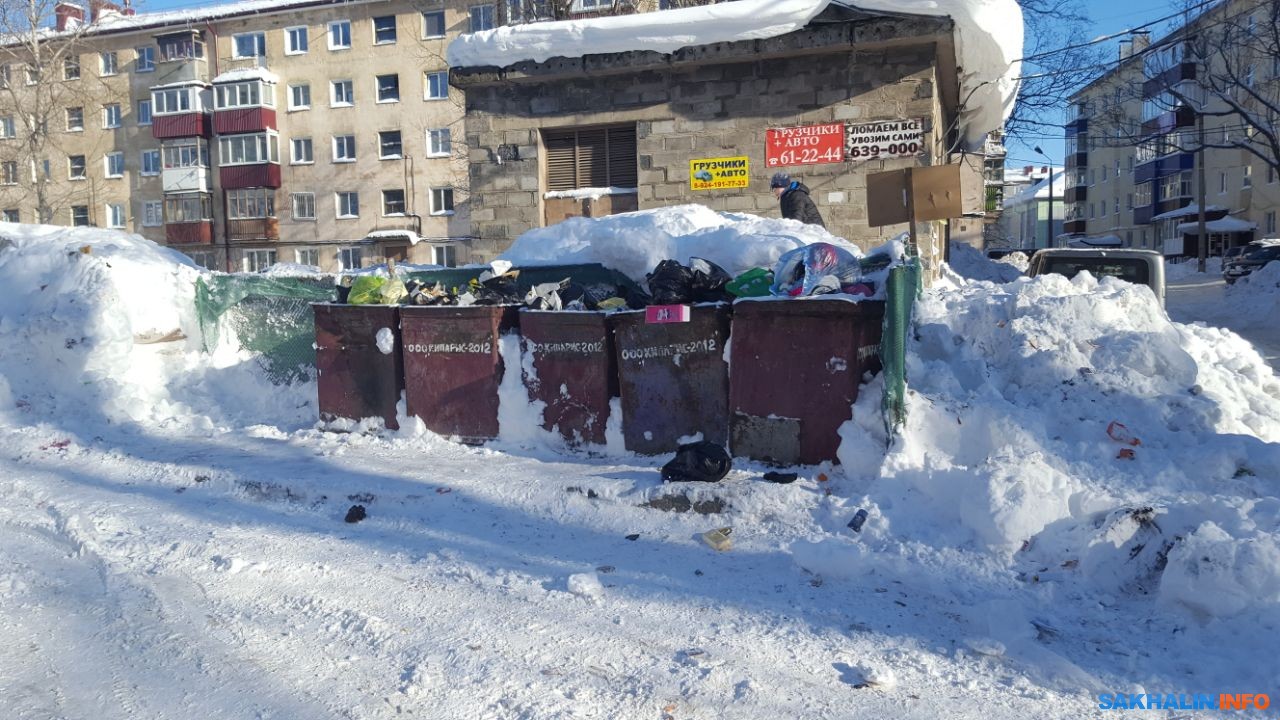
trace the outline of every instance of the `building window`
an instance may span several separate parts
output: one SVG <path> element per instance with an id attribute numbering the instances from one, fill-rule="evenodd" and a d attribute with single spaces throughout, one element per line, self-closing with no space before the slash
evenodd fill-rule
<path id="1" fill-rule="evenodd" d="M 451 153 L 451 147 L 450 128 L 428 130 L 428 157 L 448 157 Z"/>
<path id="2" fill-rule="evenodd" d="M 352 106 L 354 102 L 353 85 L 351 80 L 339 80 L 331 82 L 331 106 L 336 107 Z"/>
<path id="3" fill-rule="evenodd" d="M 162 149 L 164 169 L 194 168 L 205 168 L 209 167 L 208 146 L 202 141 L 195 141 L 189 140 L 175 145 L 165 145 Z"/>
<path id="4" fill-rule="evenodd" d="M 105 76 L 115 76 L 118 72 L 117 53 L 113 52 L 103 52 L 99 54 L 100 64 L 100 75 Z"/>
<path id="5" fill-rule="evenodd" d="M 162 61 L 177 61 L 204 58 L 204 44 L 198 33 L 190 30 L 156 38 Z"/>
<path id="6" fill-rule="evenodd" d="M 291 142 L 291 164 L 310 164 L 314 163 L 313 148 L 313 143 L 311 138 L 308 137 L 304 138 L 293 138 Z"/>
<path id="7" fill-rule="evenodd" d="M 400 97 L 398 74 L 388 74 L 376 76 L 377 102 L 381 103 L 398 102 Z"/>
<path id="8" fill-rule="evenodd" d="M 68 178 L 74 180 L 81 180 L 87 178 L 87 161 L 85 155 L 73 155 L 68 157 Z"/>
<path id="9" fill-rule="evenodd" d="M 215 102 L 218 110 L 246 107 L 275 107 L 275 86 L 256 80 L 251 81 L 220 85 L 215 88 Z"/>
<path id="10" fill-rule="evenodd" d="M 291 197 L 292 211 L 293 218 L 296 220 L 316 220 L 315 207 L 315 197 L 314 193 L 293 193 Z"/>
<path id="11" fill-rule="evenodd" d="M 355 218 L 359 216 L 359 201 L 357 192 L 347 191 L 341 191 L 336 193 L 336 210 L 338 218 Z"/>
<path id="12" fill-rule="evenodd" d="M 445 15 L 444 11 L 422 12 L 423 22 L 423 39 L 445 37 L 446 33 Z"/>
<path id="13" fill-rule="evenodd" d="M 401 131 L 387 131 L 379 132 L 379 141 L 380 159 L 401 159 L 403 156 L 402 149 L 402 140 Z"/>
<path id="14" fill-rule="evenodd" d="M 573 0 L 571 8 L 573 12 L 593 12 L 610 8 L 615 0 Z"/>
<path id="15" fill-rule="evenodd" d="M 1107 201 L 1103 200 L 1100 203 L 1100 217 L 1105 217 L 1107 213 Z"/>
<path id="16" fill-rule="evenodd" d="M 491 4 L 472 6 L 469 10 L 469 32 L 473 33 L 481 31 L 490 30 L 495 27 L 495 6 Z"/>
<path id="17" fill-rule="evenodd" d="M 389 16 L 373 17 L 373 25 L 374 41 L 376 45 L 394 44 L 397 40 L 397 35 L 396 18 L 393 14 Z"/>
<path id="18" fill-rule="evenodd" d="M 253 273 L 261 272 L 266 270 L 275 264 L 277 259 L 277 251 L 269 249 L 260 249 L 258 250 L 246 250 L 244 254 L 244 259 L 243 268 L 244 272 Z"/>
<path id="19" fill-rule="evenodd" d="M 360 269 L 363 265 L 362 249 L 354 247 L 352 248 L 342 248 L 339 253 L 339 259 L 342 270 L 349 270 Z"/>
<path id="20" fill-rule="evenodd" d="M 33 86 L 39 84 L 41 77 L 41 71 L 37 66 L 27 65 L 25 72 L 27 86 Z"/>
<path id="21" fill-rule="evenodd" d="M 121 229 L 125 227 L 126 217 L 124 205 L 116 203 L 111 203 L 106 205 L 107 216 L 108 220 L 108 227 L 117 229 Z"/>
<path id="22" fill-rule="evenodd" d="M 78 55 L 72 55 L 64 59 L 64 80 L 77 80 L 81 78 L 81 67 L 80 60 Z"/>
<path id="23" fill-rule="evenodd" d="M 187 254 L 195 265 L 205 269 L 214 270 L 214 257 L 212 252 L 208 251 L 189 251 Z"/>
<path id="24" fill-rule="evenodd" d="M 441 245 L 432 248 L 433 264 L 446 267 L 457 267 L 457 248 L 453 245 Z"/>
<path id="25" fill-rule="evenodd" d="M 295 55 L 304 54 L 309 51 L 309 41 L 308 28 L 304 26 L 284 28 L 285 38 L 285 55 Z"/>
<path id="26" fill-rule="evenodd" d="M 20 221 L 19 209 L 5 209 L 3 212 L 3 221 L 11 223 L 19 223 Z"/>
<path id="27" fill-rule="evenodd" d="M 406 213 L 405 192 L 403 189 L 382 190 L 383 210 L 383 216 L 402 216 Z"/>
<path id="28" fill-rule="evenodd" d="M 188 112 L 192 110 L 192 88 L 178 88 L 176 89 L 158 90 L 152 92 L 152 109 L 154 114 L 172 114 Z"/>
<path id="29" fill-rule="evenodd" d="M 120 128 L 122 124 L 122 116 L 121 105 L 112 103 L 104 106 L 103 111 L 103 127 L 106 129 Z"/>
<path id="30" fill-rule="evenodd" d="M 294 110 L 309 109 L 311 104 L 310 84 L 289 85 L 289 109 Z"/>
<path id="31" fill-rule="evenodd" d="M 333 136 L 333 162 L 337 163 L 344 162 L 354 162 L 356 159 L 355 135 Z"/>
<path id="32" fill-rule="evenodd" d="M 1242 178 L 1242 188 L 1252 188 L 1252 166 L 1250 165 L 1245 166 Z"/>
<path id="33" fill-rule="evenodd" d="M 157 227 L 163 225 L 163 201 L 144 201 L 143 206 L 143 227 Z"/>
<path id="34" fill-rule="evenodd" d="M 8 88 L 11 81 L 11 72 L 9 64 L 0 65 L 0 88 Z"/>
<path id="35" fill-rule="evenodd" d="M 1267 165 L 1267 184 L 1273 184 L 1277 182 L 1277 175 L 1276 168 L 1271 165 Z"/>
<path id="36" fill-rule="evenodd" d="M 165 222 L 172 224 L 198 223 L 212 220 L 212 202 L 210 194 L 198 193 L 188 193 L 179 195 L 170 195 L 165 197 Z"/>
<path id="37" fill-rule="evenodd" d="M 14 119 L 12 115 L 0 117 L 0 139 L 11 139 L 16 137 L 16 127 Z"/>
<path id="38" fill-rule="evenodd" d="M 227 210 L 229 219 L 260 219 L 276 217 L 274 202 L 274 190 L 269 188 L 254 188 L 227 191 Z"/>
<path id="39" fill-rule="evenodd" d="M 552 191 L 597 187 L 636 188 L 638 176 L 635 125 L 585 130 L 568 130 L 544 131 L 543 140 L 546 151 L 546 189 Z"/>
<path id="40" fill-rule="evenodd" d="M 148 126 L 152 124 L 152 117 L 151 104 L 150 100 L 139 100 L 137 107 L 137 121 L 139 126 Z"/>
<path id="41" fill-rule="evenodd" d="M 431 207 L 430 211 L 432 215 L 450 215 L 454 214 L 454 194 L 452 188 L 431 188 Z"/>
<path id="42" fill-rule="evenodd" d="M 219 140 L 219 152 L 220 166 L 278 163 L 278 136 L 274 133 L 221 136 Z"/>
<path id="43" fill-rule="evenodd" d="M 1225 194 L 1227 191 L 1227 172 L 1220 172 L 1220 194 Z"/>
<path id="44" fill-rule="evenodd" d="M 148 73 L 155 71 L 155 48 L 147 46 L 136 48 L 135 72 L 142 73 Z"/>
<path id="45" fill-rule="evenodd" d="M 319 267 L 319 250 L 315 248 L 300 248 L 295 250 L 295 260 L 298 264 L 313 267 Z"/>
<path id="46" fill-rule="evenodd" d="M 71 222 L 73 226 L 80 227 L 89 225 L 89 206 L 81 205 L 71 207 Z"/>
<path id="47" fill-rule="evenodd" d="M 1134 194 L 1130 192 L 1127 196 L 1127 209 L 1131 211 L 1134 209 Z"/>
<path id="48" fill-rule="evenodd" d="M 253 58 L 266 56 L 266 43 L 265 32 L 254 32 L 233 35 L 233 58 Z"/>
<path id="49" fill-rule="evenodd" d="M 1273 237 L 1277 231 L 1277 211 L 1268 211 L 1264 217 L 1264 232 Z"/>
<path id="50" fill-rule="evenodd" d="M 18 163 L 15 161 L 5 161 L 0 164 L 0 184 L 13 186 L 18 184 Z"/>
<path id="51" fill-rule="evenodd" d="M 330 22 L 328 26 L 328 46 L 330 50 L 350 49 L 351 45 L 351 24 L 349 20 L 338 21 Z"/>
<path id="52" fill-rule="evenodd" d="M 443 100 L 448 98 L 448 71 L 434 71 L 425 73 L 425 92 L 424 99 L 429 100 Z"/>
<path id="53" fill-rule="evenodd" d="M 106 154 L 104 159 L 105 163 L 105 173 L 107 178 L 119 178 L 123 177 L 125 169 L 125 156 L 123 152 L 114 152 Z"/>
<path id="54" fill-rule="evenodd" d="M 141 152 L 141 174 L 144 176 L 150 176 L 159 175 L 161 171 L 161 154 L 159 149 L 154 150 L 145 150 Z"/>

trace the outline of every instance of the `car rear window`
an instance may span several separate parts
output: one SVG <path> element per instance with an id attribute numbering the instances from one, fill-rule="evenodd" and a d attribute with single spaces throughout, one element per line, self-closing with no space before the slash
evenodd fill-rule
<path id="1" fill-rule="evenodd" d="M 1047 258 L 1042 272 L 1060 274 L 1070 278 L 1085 270 L 1098 277 L 1106 276 L 1118 278 L 1136 284 L 1148 284 L 1150 271 L 1147 263 L 1138 259 L 1114 258 L 1063 258 Z"/>

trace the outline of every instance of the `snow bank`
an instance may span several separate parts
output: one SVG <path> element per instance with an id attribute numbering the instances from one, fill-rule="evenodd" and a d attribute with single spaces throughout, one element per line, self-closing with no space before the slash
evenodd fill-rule
<path id="1" fill-rule="evenodd" d="M 99 432 L 104 424 L 128 424 L 151 428 L 210 430 L 237 423 L 296 422 L 311 415 L 312 386 L 286 389 L 272 387 L 246 355 L 229 346 L 210 356 L 199 352 L 199 328 L 194 312 L 194 284 L 203 272 L 184 255 L 132 234 L 107 230 L 7 224 L 0 231 L 0 282 L 7 290 L 0 299 L 0 393 L 12 425 L 52 422 Z"/>
<path id="2" fill-rule="evenodd" d="M 1274 322 L 1280 307 L 1280 262 L 1271 262 L 1247 276 L 1237 280 L 1235 284 L 1227 287 L 1225 295 L 1226 303 L 1231 309 L 1232 314 L 1237 316 L 1239 320 L 1250 323 L 1265 322 Z"/>
<path id="3" fill-rule="evenodd" d="M 772 219 L 749 215 L 717 212 L 700 205 L 684 205 L 595 218 L 573 218 L 549 227 L 533 229 L 519 236 L 500 258 L 521 266 L 582 263 L 598 263 L 617 270 L 639 282 L 662 260 L 673 259 L 688 263 L 689 257 L 701 257 L 720 265 L 733 275 L 755 267 L 773 267 L 780 256 L 787 251 L 817 242 L 834 243 L 861 257 L 862 253 L 857 247 L 819 227 L 790 220 Z"/>
<path id="4" fill-rule="evenodd" d="M 1199 278 L 1208 281 L 1216 281 L 1221 277 L 1222 265 L 1222 258 L 1218 257 L 1206 258 L 1206 271 L 1202 274 L 1198 272 L 1198 262 L 1194 259 L 1177 262 L 1165 262 L 1165 275 L 1166 283 L 1171 283 Z"/>
<path id="5" fill-rule="evenodd" d="M 1029 264 L 1027 256 L 1021 253 L 1015 253 L 998 260 L 991 260 L 980 250 L 966 243 L 951 243 L 950 268 L 963 277 L 972 280 L 1000 283 L 1008 283 L 1024 276 Z"/>

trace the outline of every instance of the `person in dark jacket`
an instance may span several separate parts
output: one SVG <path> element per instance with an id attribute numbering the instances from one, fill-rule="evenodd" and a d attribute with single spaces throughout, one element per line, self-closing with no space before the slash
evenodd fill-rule
<path id="1" fill-rule="evenodd" d="M 809 188 L 798 181 L 791 178 L 787 173 L 779 172 L 774 175 L 771 181 L 771 188 L 780 202 L 782 218 L 797 220 L 804 223 L 825 227 L 825 223 L 810 196 Z"/>

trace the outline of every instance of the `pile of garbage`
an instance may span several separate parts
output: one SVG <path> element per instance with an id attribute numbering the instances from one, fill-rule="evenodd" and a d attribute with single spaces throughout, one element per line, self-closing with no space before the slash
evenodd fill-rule
<path id="1" fill-rule="evenodd" d="M 394 261 L 388 261 L 388 275 L 366 274 L 339 277 L 337 302 L 358 305 L 480 306 L 521 305 L 536 310 L 600 311 L 637 310 L 650 306 L 729 302 L 742 298 L 774 296 L 791 298 L 833 294 L 875 297 L 883 272 L 893 263 L 895 243 L 861 259 L 844 249 L 828 243 L 815 243 L 784 253 L 773 269 L 756 267 L 733 277 L 724 268 L 704 258 L 692 257 L 687 265 L 671 259 L 661 261 L 646 277 L 647 292 L 635 284 L 613 283 L 583 284 L 568 278 L 555 282 L 540 283 L 521 290 L 520 271 L 506 261 L 495 261 L 476 277 L 459 286 L 447 287 L 441 282 L 429 283 L 399 276 Z"/>

